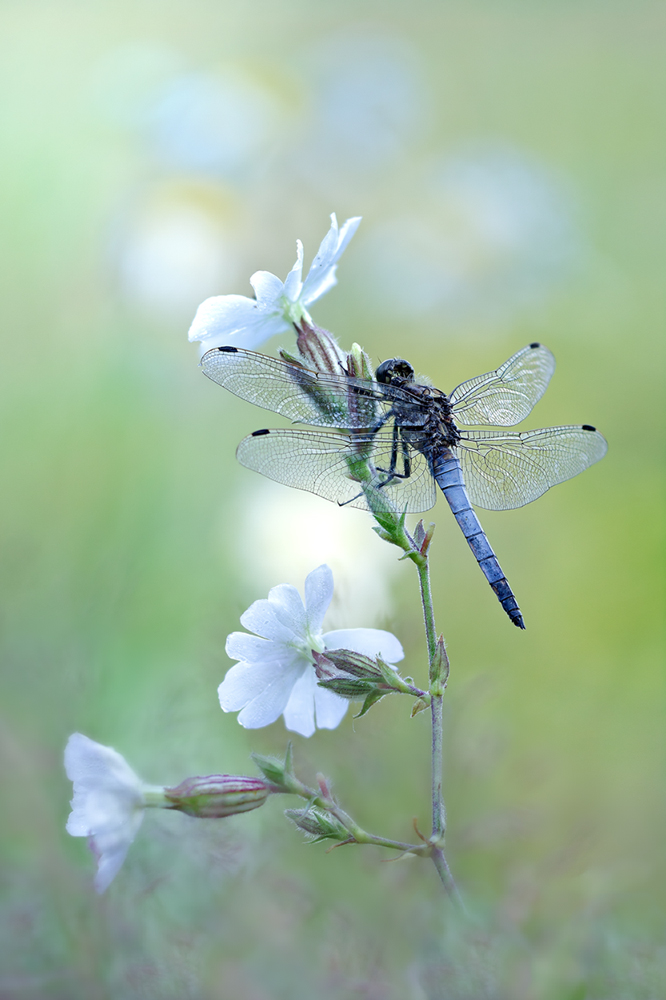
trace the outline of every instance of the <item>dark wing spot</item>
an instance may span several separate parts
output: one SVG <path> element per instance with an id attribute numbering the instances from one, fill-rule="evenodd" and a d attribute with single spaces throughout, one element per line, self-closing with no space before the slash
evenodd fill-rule
<path id="1" fill-rule="evenodd" d="M 261 429 L 254 432 L 252 432 L 251 436 L 259 436 L 266 435 L 270 433 L 269 429 Z"/>
<path id="2" fill-rule="evenodd" d="M 538 342 L 534 342 L 529 345 L 529 346 L 531 349 L 535 349 L 540 347 L 542 345 Z"/>
<path id="3" fill-rule="evenodd" d="M 231 353 L 236 353 L 239 349 L 234 346 L 230 346 L 227 345 L 218 347 L 218 351 L 222 352 Z"/>
<path id="4" fill-rule="evenodd" d="M 595 432 L 596 430 L 595 426 L 585 424 L 587 425 L 582 425 L 582 429 L 586 431 Z"/>

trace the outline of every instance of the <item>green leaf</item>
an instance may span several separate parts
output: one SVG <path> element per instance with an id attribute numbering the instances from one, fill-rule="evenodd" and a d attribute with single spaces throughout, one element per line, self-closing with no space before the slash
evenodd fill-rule
<path id="1" fill-rule="evenodd" d="M 368 694 L 359 713 L 353 718 L 359 718 L 366 714 L 373 705 L 384 697 L 386 692 L 375 690 Z"/>

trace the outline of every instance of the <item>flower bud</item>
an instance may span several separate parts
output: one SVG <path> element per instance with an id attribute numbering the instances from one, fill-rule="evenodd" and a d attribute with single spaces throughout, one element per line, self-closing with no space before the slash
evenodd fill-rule
<path id="1" fill-rule="evenodd" d="M 414 531 L 413 535 L 415 543 L 421 555 L 425 555 L 429 548 L 435 529 L 435 524 L 431 522 L 425 530 L 423 519 L 419 520 Z"/>
<path id="2" fill-rule="evenodd" d="M 432 661 L 430 667 L 431 682 L 436 683 L 441 687 L 441 694 L 446 686 L 449 674 L 450 665 L 443 636 L 441 634 L 437 641 Z"/>
<path id="3" fill-rule="evenodd" d="M 372 381 L 374 379 L 374 375 L 368 354 L 355 342 L 347 356 L 347 370 L 350 376 L 356 377 Z"/>
<path id="4" fill-rule="evenodd" d="M 382 675 L 370 658 L 347 649 L 334 649 L 322 654 L 312 651 L 319 686 L 331 691 L 348 700 L 363 700 L 370 694 L 376 691 L 379 683 L 382 683 Z"/>
<path id="5" fill-rule="evenodd" d="M 188 777 L 176 787 L 164 789 L 164 795 L 169 803 L 168 807 L 198 818 L 220 818 L 252 810 L 264 804 L 271 790 L 269 784 L 261 778 L 229 775 L 212 775 L 203 777 Z"/>
<path id="6" fill-rule="evenodd" d="M 347 357 L 331 333 L 321 328 L 308 324 L 305 320 L 301 320 L 298 326 L 297 347 L 303 360 L 317 371 L 340 375 L 345 369 Z"/>
<path id="7" fill-rule="evenodd" d="M 328 649 L 323 653 L 312 651 L 317 677 L 322 681 L 350 675 L 355 678 L 376 681 L 382 681 L 382 672 L 377 666 L 375 660 L 365 655 L 349 649 L 341 648 Z"/>
<path id="8" fill-rule="evenodd" d="M 304 809 L 291 809 L 285 810 L 285 815 L 294 822 L 296 826 L 317 841 L 332 839 L 339 841 L 345 841 L 352 838 L 349 832 L 334 816 L 312 807 Z"/>
<path id="9" fill-rule="evenodd" d="M 291 785 L 291 780 L 294 776 L 293 767 L 293 747 L 291 742 L 288 743 L 284 761 L 272 756 L 265 756 L 254 753 L 250 754 L 253 761 L 273 788 L 273 791 L 289 792 Z"/>

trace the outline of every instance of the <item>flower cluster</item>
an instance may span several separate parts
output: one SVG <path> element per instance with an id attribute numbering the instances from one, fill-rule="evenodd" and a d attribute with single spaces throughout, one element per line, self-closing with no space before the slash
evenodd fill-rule
<path id="1" fill-rule="evenodd" d="M 318 728 L 337 728 L 357 690 L 367 699 L 369 683 L 373 699 L 405 685 L 393 667 L 404 656 L 401 644 L 391 633 L 371 627 L 323 631 L 323 621 L 333 596 L 333 574 L 325 563 L 306 576 L 303 599 L 296 588 L 283 583 L 271 589 L 266 599 L 255 601 L 240 619 L 247 632 L 234 632 L 227 637 L 226 652 L 236 662 L 217 689 L 222 710 L 238 713 L 238 722 L 249 729 L 273 724 L 282 714 L 286 728 L 308 738 Z M 287 758 L 276 781 L 270 760 L 255 759 L 264 777 L 217 775 L 187 778 L 175 787 L 145 785 L 117 751 L 76 732 L 70 737 L 65 752 L 65 769 L 73 784 L 72 810 L 66 828 L 71 835 L 87 837 L 97 860 L 96 890 L 103 893 L 117 874 L 138 831 L 147 807 L 174 809 L 198 818 L 220 818 L 256 809 L 274 792 L 310 793 L 294 779 L 286 780 Z M 225 345 L 253 348 L 273 335 L 295 328 L 300 358 L 321 372 L 360 371 L 367 360 L 359 349 L 346 356 L 331 335 L 313 326 L 307 308 L 335 284 L 337 262 L 358 227 L 360 218 L 349 219 L 340 229 L 334 216 L 306 277 L 302 278 L 303 248 L 298 241 L 296 262 L 284 282 L 268 272 L 258 271 L 250 278 L 256 299 L 230 294 L 207 299 L 198 309 L 188 336 L 203 343 L 208 348 Z M 308 809 L 287 813 L 304 831 L 341 840 L 349 835 L 344 823 L 330 818 L 322 835 L 323 820 L 309 804 Z M 362 669 L 372 677 L 363 685 L 354 674 L 355 689 L 349 693 L 349 671 Z M 336 650 L 342 652 L 343 678 L 329 676 Z M 333 689 L 342 683 L 345 697 Z"/>

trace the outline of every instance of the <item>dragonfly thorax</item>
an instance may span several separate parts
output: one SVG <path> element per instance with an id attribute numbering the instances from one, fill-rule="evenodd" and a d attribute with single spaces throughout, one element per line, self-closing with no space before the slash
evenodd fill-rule
<path id="1" fill-rule="evenodd" d="M 375 374 L 376 380 L 382 384 L 393 385 L 398 385 L 405 381 L 414 381 L 414 369 L 406 360 L 399 358 L 394 358 L 383 362 L 378 367 Z"/>

